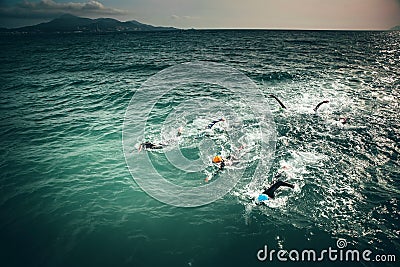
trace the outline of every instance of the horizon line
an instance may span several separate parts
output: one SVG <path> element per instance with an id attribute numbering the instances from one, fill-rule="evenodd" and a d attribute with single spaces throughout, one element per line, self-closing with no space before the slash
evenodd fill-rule
<path id="1" fill-rule="evenodd" d="M 202 27 L 198 28 L 192 27 L 177 28 L 176 26 L 155 25 L 150 22 L 142 22 L 136 19 L 123 20 L 123 21 L 115 18 L 109 17 L 102 17 L 92 18 L 84 16 L 79 16 L 68 13 L 63 13 L 58 16 L 48 20 L 45 20 L 36 24 L 22 26 L 16 27 L 8 27 L 0 26 L 0 28 L 4 28 L 10 30 L 27 27 L 35 26 L 44 23 L 48 23 L 63 16 L 67 15 L 79 18 L 83 18 L 95 20 L 98 19 L 111 19 L 116 20 L 122 22 L 129 22 L 134 21 L 152 26 L 159 27 L 170 27 L 174 28 L 178 30 L 272 30 L 295 31 L 394 31 L 391 29 L 398 27 L 400 25 L 395 25 L 389 28 L 385 29 L 374 29 L 352 28 L 303 28 L 299 27 L 287 28 L 283 27 L 281 28 L 277 27 L 267 28 L 258 28 L 236 27 L 238 28 L 230 27 L 224 27 L 208 28 Z"/>

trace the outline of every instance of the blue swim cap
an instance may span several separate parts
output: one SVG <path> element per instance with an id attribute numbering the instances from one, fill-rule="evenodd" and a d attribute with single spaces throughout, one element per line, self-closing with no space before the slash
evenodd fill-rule
<path id="1" fill-rule="evenodd" d="M 261 201 L 265 201 L 268 200 L 268 196 L 264 194 L 260 194 L 257 199 L 257 200 L 261 202 Z"/>

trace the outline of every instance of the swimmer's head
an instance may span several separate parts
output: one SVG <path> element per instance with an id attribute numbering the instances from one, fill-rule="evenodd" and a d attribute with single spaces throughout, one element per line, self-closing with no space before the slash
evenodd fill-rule
<path id="1" fill-rule="evenodd" d="M 178 128 L 177 136 L 181 136 L 183 131 L 183 127 L 182 126 Z"/>
<path id="2" fill-rule="evenodd" d="M 212 162 L 215 163 L 219 163 L 223 162 L 223 160 L 221 156 L 217 155 L 218 156 L 213 157 Z"/>
<path id="3" fill-rule="evenodd" d="M 343 123 L 341 124 L 346 124 L 348 122 L 348 118 L 345 118 L 341 117 L 340 119 L 339 117 L 339 122 Z"/>
<path id="4" fill-rule="evenodd" d="M 268 196 L 265 194 L 260 194 L 257 199 L 257 200 L 261 202 L 261 201 L 265 201 L 268 200 Z"/>
<path id="5" fill-rule="evenodd" d="M 263 203 L 269 199 L 267 195 L 265 194 L 261 194 L 255 199 L 255 203 L 258 205 L 262 204 Z"/>

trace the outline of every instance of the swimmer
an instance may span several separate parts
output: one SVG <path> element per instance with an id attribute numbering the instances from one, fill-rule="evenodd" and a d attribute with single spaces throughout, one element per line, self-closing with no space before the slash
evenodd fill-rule
<path id="1" fill-rule="evenodd" d="M 141 152 L 142 149 L 161 149 L 169 143 L 170 143 L 176 139 L 174 137 L 173 139 L 166 141 L 164 141 L 164 143 L 155 144 L 147 141 L 139 145 L 138 152 Z M 179 127 L 177 133 L 177 137 L 179 137 L 181 136 L 183 131 L 183 127 Z"/>
<path id="2" fill-rule="evenodd" d="M 219 170 L 223 170 L 225 166 L 225 163 L 227 159 L 225 159 L 221 156 L 217 155 L 218 156 L 213 157 L 212 162 L 216 164 L 219 164 Z M 228 159 L 230 158 L 229 156 Z"/>
<path id="3" fill-rule="evenodd" d="M 178 128 L 177 137 L 178 135 L 178 137 L 182 135 L 183 129 L 182 125 L 181 127 Z"/>
<path id="4" fill-rule="evenodd" d="M 224 118 L 220 118 L 220 119 L 212 121 L 206 128 L 209 129 L 211 129 L 216 123 L 221 122 L 226 120 Z"/>
<path id="5" fill-rule="evenodd" d="M 329 100 L 325 100 L 321 102 L 313 109 L 316 113 L 318 109 L 322 104 L 329 103 Z"/>
<path id="6" fill-rule="evenodd" d="M 212 163 L 219 165 L 218 166 L 218 168 L 215 173 L 214 173 L 210 175 L 205 178 L 205 182 L 207 182 L 212 179 L 213 175 L 214 176 L 224 169 L 226 163 L 226 159 L 219 155 L 218 155 L 214 157 L 213 156 Z"/>
<path id="7" fill-rule="evenodd" d="M 163 145 L 161 144 L 154 144 L 150 142 L 146 142 L 141 144 L 140 145 L 138 149 L 138 150 L 140 153 L 142 149 L 162 149 L 163 147 Z"/>
<path id="8" fill-rule="evenodd" d="M 224 169 L 226 165 L 230 166 L 238 163 L 238 157 L 236 156 L 231 155 L 226 158 L 221 157 L 223 156 L 218 155 L 213 157 L 212 162 L 213 163 L 219 166 L 218 167 L 217 171 L 213 174 L 212 174 L 205 178 L 205 182 L 207 182 L 212 179 L 213 175 L 214 176 Z M 237 153 L 239 152 L 246 146 L 242 145 L 237 149 Z"/>
<path id="9" fill-rule="evenodd" d="M 280 104 L 281 108 L 286 109 L 286 107 L 275 95 L 271 94 L 270 93 L 269 97 L 273 98 Z"/>
<path id="10" fill-rule="evenodd" d="M 276 182 L 268 188 L 265 188 L 263 192 L 255 199 L 255 203 L 258 205 L 261 204 L 265 204 L 265 200 L 266 201 L 270 199 L 274 199 L 275 197 L 275 191 L 281 187 L 289 187 L 293 189 L 294 187 L 294 185 L 288 183 L 280 180 L 279 180 Z"/>
<path id="11" fill-rule="evenodd" d="M 343 124 L 343 125 L 347 123 L 349 119 L 350 118 L 340 117 L 339 120 L 339 122 Z"/>

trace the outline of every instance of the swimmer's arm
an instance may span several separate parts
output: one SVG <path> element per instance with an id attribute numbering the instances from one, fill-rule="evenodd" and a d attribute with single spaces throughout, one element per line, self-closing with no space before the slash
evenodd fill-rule
<path id="1" fill-rule="evenodd" d="M 281 108 L 286 109 L 286 107 L 279 98 L 272 94 L 270 94 L 269 97 L 271 97 L 275 99 L 279 104 Z"/>
<path id="2" fill-rule="evenodd" d="M 216 171 L 212 173 L 208 176 L 205 178 L 205 182 L 207 182 L 213 178 L 215 176 L 221 171 L 224 169 L 225 164 L 221 164 Z"/>
<path id="3" fill-rule="evenodd" d="M 207 127 L 209 129 L 210 129 L 217 123 L 223 121 L 225 121 L 225 118 L 220 118 L 220 119 L 212 121 Z"/>
<path id="4" fill-rule="evenodd" d="M 321 102 L 317 104 L 317 106 L 313 109 L 316 113 L 318 109 L 322 104 L 329 103 L 329 100 L 325 100 Z"/>
<path id="5" fill-rule="evenodd" d="M 218 121 L 217 119 L 216 121 L 212 121 L 207 127 L 209 129 L 211 129 Z"/>

